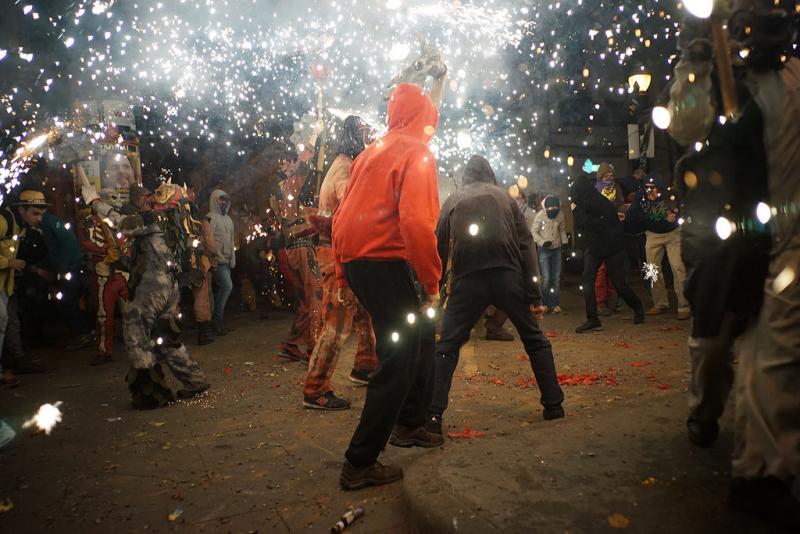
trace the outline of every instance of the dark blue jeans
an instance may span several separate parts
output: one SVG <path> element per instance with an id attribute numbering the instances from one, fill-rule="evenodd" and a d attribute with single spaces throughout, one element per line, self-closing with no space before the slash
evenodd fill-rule
<path id="1" fill-rule="evenodd" d="M 541 285 L 542 297 L 544 305 L 549 308 L 553 308 L 559 305 L 559 289 L 561 265 L 561 252 L 560 248 L 554 249 L 546 249 L 542 247 L 537 247 L 540 272 L 542 278 Z"/>
<path id="2" fill-rule="evenodd" d="M 228 299 L 233 288 L 230 266 L 226 264 L 222 264 L 217 266 L 213 271 L 213 304 L 212 319 L 219 324 L 223 321 L 225 307 Z"/>

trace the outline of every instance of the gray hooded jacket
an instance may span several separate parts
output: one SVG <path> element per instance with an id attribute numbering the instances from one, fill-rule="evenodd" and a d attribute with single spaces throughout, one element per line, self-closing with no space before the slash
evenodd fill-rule
<path id="1" fill-rule="evenodd" d="M 227 193 L 221 190 L 214 190 L 211 195 L 209 201 L 209 211 L 207 216 L 211 226 L 217 246 L 217 265 L 227 264 L 230 268 L 234 268 L 236 264 L 236 260 L 234 248 L 235 243 L 234 228 L 233 221 L 229 215 L 222 213 L 219 204 L 220 197 L 227 196 Z"/>
<path id="2" fill-rule="evenodd" d="M 436 232 L 440 257 L 452 281 L 480 271 L 501 268 L 514 270 L 523 277 L 523 284 L 532 304 L 541 304 L 541 294 L 538 282 L 538 264 L 530 230 L 516 201 L 503 189 L 497 186 L 494 173 L 488 161 L 480 156 L 473 156 L 469 161 L 464 172 L 463 187 L 449 197 L 442 207 Z"/>

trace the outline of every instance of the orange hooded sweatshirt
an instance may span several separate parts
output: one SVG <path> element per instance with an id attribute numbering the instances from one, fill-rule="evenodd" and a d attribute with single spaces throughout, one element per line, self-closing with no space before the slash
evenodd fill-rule
<path id="1" fill-rule="evenodd" d="M 439 114 L 428 95 L 417 85 L 402 83 L 394 91 L 388 105 L 388 133 L 370 145 L 356 158 L 350 170 L 350 178 L 342 201 L 334 216 L 332 234 L 337 277 L 340 287 L 346 287 L 341 265 L 356 260 L 404 260 L 410 263 L 429 295 L 437 293 L 442 269 L 437 249 L 435 230 L 439 214 L 438 183 L 435 160 L 427 145 L 438 123 Z"/>

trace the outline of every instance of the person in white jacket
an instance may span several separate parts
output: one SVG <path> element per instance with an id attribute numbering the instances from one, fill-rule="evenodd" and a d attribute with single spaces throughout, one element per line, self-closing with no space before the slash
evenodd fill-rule
<path id="1" fill-rule="evenodd" d="M 542 291 L 543 301 L 547 311 L 559 314 L 565 314 L 559 303 L 559 286 L 561 266 L 561 247 L 568 243 L 564 216 L 560 209 L 560 201 L 558 197 L 552 196 L 546 196 L 542 203 L 542 210 L 536 213 L 531 226 L 531 232 L 537 247 L 537 253 L 542 279 Z"/>
<path id="2" fill-rule="evenodd" d="M 213 304 L 212 317 L 214 334 L 225 335 L 227 332 L 223 326 L 224 312 L 227 301 L 233 288 L 231 270 L 236 266 L 235 246 L 234 223 L 228 213 L 231 203 L 230 198 L 226 192 L 221 190 L 216 190 L 211 193 L 209 204 L 209 212 L 207 216 L 217 245 L 216 266 L 213 270 L 212 280 L 213 286 Z"/>

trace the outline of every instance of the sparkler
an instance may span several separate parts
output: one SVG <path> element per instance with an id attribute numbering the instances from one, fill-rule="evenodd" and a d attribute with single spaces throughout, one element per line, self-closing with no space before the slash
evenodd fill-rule
<path id="1" fill-rule="evenodd" d="M 651 263 L 644 263 L 642 269 L 643 276 L 645 281 L 649 281 L 652 288 L 658 279 L 660 271 L 659 267 L 655 264 Z"/>
<path id="2" fill-rule="evenodd" d="M 30 419 L 23 423 L 24 430 L 35 426 L 38 431 L 42 431 L 49 436 L 53 428 L 62 421 L 62 411 L 59 409 L 63 402 L 59 401 L 52 404 L 47 403 L 40 406 L 36 414 Z"/>

